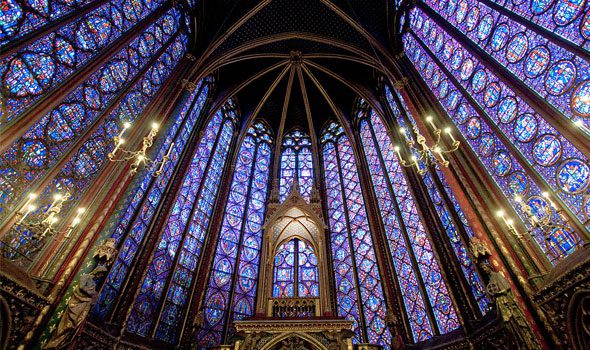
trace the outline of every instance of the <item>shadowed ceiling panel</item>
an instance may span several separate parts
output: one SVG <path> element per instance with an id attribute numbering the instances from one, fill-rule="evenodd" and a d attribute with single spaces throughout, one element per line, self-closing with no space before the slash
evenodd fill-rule
<path id="1" fill-rule="evenodd" d="M 311 0 L 306 2 L 287 0 L 274 0 L 244 24 L 234 33 L 216 50 L 215 55 L 238 46 L 253 39 L 279 33 L 292 32 L 307 32 L 345 41 L 371 53 L 371 47 L 365 38 L 357 31 L 345 22 L 336 14 L 318 0 Z"/>

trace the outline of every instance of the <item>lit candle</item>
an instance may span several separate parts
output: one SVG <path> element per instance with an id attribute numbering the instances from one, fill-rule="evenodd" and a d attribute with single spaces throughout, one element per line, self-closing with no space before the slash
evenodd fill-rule
<path id="1" fill-rule="evenodd" d="M 125 122 L 123 125 L 123 128 L 118 136 L 118 137 L 120 140 L 123 136 L 125 132 L 131 125 L 129 122 Z"/>
<path id="2" fill-rule="evenodd" d="M 60 194 L 58 193 L 54 195 L 54 200 L 49 208 L 50 209 L 52 208 L 60 202 L 63 198 L 64 197 Z"/>
<path id="3" fill-rule="evenodd" d="M 451 131 L 451 129 L 452 128 L 449 127 L 445 128 L 445 132 L 449 135 L 453 143 L 456 143 L 456 141 Z"/>
<path id="4" fill-rule="evenodd" d="M 400 147 L 396 145 L 395 147 L 394 145 L 394 149 L 396 153 L 397 154 L 399 159 L 403 159 L 401 157 L 400 151 Z"/>
<path id="5" fill-rule="evenodd" d="M 37 208 L 34 205 L 30 204 L 27 207 L 27 211 L 25 213 L 18 222 L 18 224 L 21 224 L 26 217 Z"/>
<path id="6" fill-rule="evenodd" d="M 444 156 L 440 147 L 435 147 L 434 149 L 435 153 L 437 153 L 440 157 L 443 162 L 443 163 L 447 163 L 447 161 Z"/>
<path id="7" fill-rule="evenodd" d="M 435 124 L 434 124 L 432 116 L 428 116 L 427 115 L 426 120 L 432 127 L 435 131 L 438 130 Z"/>
<path id="8" fill-rule="evenodd" d="M 406 141 L 409 141 L 408 135 L 406 133 L 406 129 L 403 127 L 402 126 L 399 130 L 401 134 L 402 134 Z"/>

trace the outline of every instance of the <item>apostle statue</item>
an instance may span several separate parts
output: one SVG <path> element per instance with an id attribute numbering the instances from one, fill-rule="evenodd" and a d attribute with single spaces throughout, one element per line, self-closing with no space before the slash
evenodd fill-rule
<path id="1" fill-rule="evenodd" d="M 514 296 L 511 290 L 511 286 L 501 273 L 495 271 L 487 262 L 480 265 L 483 272 L 489 276 L 489 280 L 486 287 L 486 291 L 491 300 L 495 303 L 497 313 L 510 333 L 518 349 L 541 349 L 534 334 L 530 328 L 523 313 L 517 304 Z"/>
<path id="2" fill-rule="evenodd" d="M 82 323 L 86 318 L 96 298 L 98 292 L 97 287 L 106 275 L 107 269 L 103 266 L 99 265 L 92 272 L 81 275 L 79 284 L 75 288 L 73 294 L 67 304 L 66 308 L 58 326 L 51 339 L 45 344 L 44 349 L 60 349 L 66 347 L 72 340 L 79 329 Z"/>

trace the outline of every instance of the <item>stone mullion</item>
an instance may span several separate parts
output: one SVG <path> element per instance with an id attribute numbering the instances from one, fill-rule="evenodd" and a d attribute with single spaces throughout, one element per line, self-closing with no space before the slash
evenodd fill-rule
<path id="1" fill-rule="evenodd" d="M 37 181 L 30 188 L 26 188 L 31 192 L 34 192 L 49 185 L 54 178 L 75 154 L 84 143 L 93 135 L 96 130 L 102 126 L 104 122 L 109 116 L 119 105 L 126 96 L 129 91 L 143 76 L 160 57 L 166 50 L 178 35 L 178 32 L 169 39 L 169 40 L 145 66 L 142 70 L 139 71 L 136 75 L 114 98 L 106 109 L 98 115 L 92 124 L 88 126 L 81 136 L 75 142 L 71 144 L 58 161 Z M 16 222 L 16 212 L 25 205 L 28 199 L 23 197 L 21 192 L 21 199 L 6 216 L 8 218 L 0 228 L 0 237 L 4 235 Z M 143 114 L 139 121 L 143 118 L 148 118 Z"/>
<path id="2" fill-rule="evenodd" d="M 374 244 L 379 258 L 376 262 L 380 265 L 382 273 L 380 273 L 382 285 L 385 293 L 387 312 L 396 314 L 397 318 L 403 320 L 403 324 L 395 324 L 395 334 L 399 334 L 403 336 L 405 343 L 411 343 L 413 339 L 413 335 L 409 321 L 408 314 L 401 310 L 405 310 L 405 305 L 401 297 L 402 293 L 396 271 L 391 258 L 393 256 L 386 239 L 385 234 L 385 228 L 382 221 L 378 201 L 374 192 L 368 164 L 366 158 L 361 156 L 357 161 L 359 162 L 359 177 L 363 191 L 366 195 L 364 201 L 367 212 L 373 238 L 377 244 Z M 362 141 L 358 131 L 359 123 L 354 124 L 358 124 L 353 133 L 359 154 L 365 155 L 362 149 Z"/>
<path id="3" fill-rule="evenodd" d="M 511 71 L 500 64 L 480 47 L 472 41 L 456 28 L 448 23 L 439 14 L 429 7 L 420 2 L 419 7 L 425 13 L 437 24 L 443 28 L 452 38 L 459 42 L 461 46 L 471 53 L 480 63 L 488 69 L 501 81 L 505 83 L 536 112 L 546 121 L 568 140 L 572 145 L 586 156 L 590 156 L 590 136 L 573 127 L 573 122 L 563 115 L 563 113 L 549 103 L 516 77 Z M 463 84 L 457 84 L 457 87 L 464 90 Z M 416 39 L 422 44 L 422 40 L 415 35 Z M 441 64 L 441 69 L 447 71 L 446 67 Z M 481 109 L 477 104 L 473 107 L 479 110 Z"/>
<path id="4" fill-rule="evenodd" d="M 587 231 L 579 220 L 564 203 L 560 196 L 554 193 L 553 189 L 547 182 L 529 163 L 516 147 L 490 118 L 488 114 L 481 108 L 470 94 L 459 84 L 454 76 L 442 64 L 439 67 L 447 77 L 456 87 L 461 94 L 478 114 L 487 124 L 513 157 L 519 162 L 523 169 L 539 187 L 541 189 L 545 189 L 555 197 L 555 202 L 558 203 L 568 217 L 570 222 L 576 229 L 576 233 Z M 525 243 L 519 240 L 540 269 L 550 269 L 550 263 L 538 244 L 530 242 Z M 514 212 L 517 219 L 516 224 L 520 232 L 528 232 L 524 219 L 520 217 L 504 195 L 506 203 L 505 207 Z M 439 61 L 435 56 L 420 40 L 412 31 L 412 34 L 420 46 L 437 62 Z M 462 133 L 459 133 L 465 144 L 466 143 Z M 579 238 L 584 239 L 584 235 L 582 233 Z"/>
<path id="5" fill-rule="evenodd" d="M 182 91 L 181 89 L 174 90 L 171 88 L 175 79 L 181 71 L 177 68 L 165 84 L 158 92 L 155 98 L 151 101 L 149 106 L 142 114 L 142 116 L 153 115 L 153 114 L 166 116 L 167 121 L 170 119 L 171 109 L 175 104 L 171 104 L 166 107 L 160 105 L 163 100 L 178 101 Z M 106 186 L 113 187 L 117 183 L 103 181 L 111 177 L 108 175 L 114 171 L 106 168 L 102 171 L 98 181 L 90 189 L 79 201 L 79 206 L 84 207 L 91 207 L 94 202 L 94 198 L 97 194 L 110 192 L 104 190 L 104 184 L 109 184 Z M 48 264 L 55 265 L 59 261 L 53 261 L 47 257 L 43 257 L 39 259 L 36 269 L 32 273 L 44 271 L 47 274 Z M 55 252 L 60 242 L 54 242 L 45 252 Z M 131 225 L 139 213 L 138 209 L 133 215 L 129 225 Z M 145 195 L 138 205 L 140 209 L 146 199 Z M 137 144 L 142 140 L 138 137 L 134 137 L 135 141 L 133 144 Z M 119 170 L 128 171 L 129 165 L 127 164 Z M 154 177 L 147 188 L 151 188 L 156 180 Z M 144 134 L 148 127 L 146 126 L 141 129 L 146 129 L 139 132 L 138 135 Z M 185 66 L 185 60 L 179 64 L 179 68 Z M 122 193 L 120 198 L 117 199 L 117 203 L 126 194 Z M 175 136 L 179 134 L 181 129 L 180 127 Z M 63 246 L 58 249 L 64 249 L 67 248 Z M 58 257 L 64 254 L 57 254 Z M 42 266 L 39 262 L 44 262 Z M 61 220 L 65 222 L 70 220 Z M 129 230 L 128 226 L 125 231 Z M 91 218 L 91 215 L 86 216 Z"/>
<path id="6" fill-rule="evenodd" d="M 474 153 L 468 148 L 462 147 L 450 157 L 452 168 L 441 168 L 442 172 L 448 175 L 447 179 L 456 194 L 460 195 L 462 207 L 473 208 L 473 214 L 469 211 L 465 212 L 475 229 L 480 228 L 482 233 L 478 236 L 490 245 L 494 266 L 506 272 L 510 277 L 510 283 L 520 306 L 525 310 L 532 310 L 525 313 L 528 320 L 534 325 L 540 325 L 545 323 L 543 314 L 538 311 L 531 298 L 533 291 L 529 283 L 542 274 L 535 264 L 531 264 L 531 257 L 524 251 L 520 241 L 503 230 L 495 217 L 490 211 L 490 202 L 505 203 L 506 199 L 489 176 Z M 412 101 L 427 101 L 426 106 L 416 106 L 423 112 L 427 112 L 429 108 L 434 109 L 440 118 L 448 121 L 446 113 L 406 56 L 401 59 L 406 62 L 404 72 L 410 77 L 408 87 L 409 92 L 405 89 L 400 90 L 406 101 L 410 101 L 410 109 Z M 433 142 L 422 119 L 415 118 L 416 124 L 427 140 Z M 466 141 L 459 135 L 463 143 Z M 420 115 L 417 110 L 412 112 Z M 475 183 L 473 179 L 480 179 Z"/>
<path id="7" fill-rule="evenodd" d="M 547 29 L 525 18 L 520 15 L 509 10 L 489 0 L 479 0 L 479 2 L 518 23 L 544 37 L 547 38 L 555 44 L 576 55 L 586 60 L 590 60 L 590 53 L 582 48 L 581 46 L 577 45 Z"/>
<path id="8" fill-rule="evenodd" d="M 188 139 L 168 184 L 166 189 L 162 192 L 164 197 L 160 202 L 153 216 L 153 218 L 146 232 L 142 245 L 138 250 L 139 254 L 135 259 L 135 263 L 131 267 L 126 284 L 120 293 L 120 297 L 117 301 L 113 309 L 109 322 L 120 325 L 120 329 L 121 335 L 125 332 L 128 319 L 133 307 L 133 303 L 140 289 L 140 285 L 146 275 L 149 264 L 154 253 L 161 236 L 161 231 L 171 210 L 181 186 L 183 178 L 189 166 L 198 143 L 203 134 L 201 130 L 204 126 L 203 120 L 208 118 L 202 118 L 207 110 L 204 105 L 201 111 L 201 116 L 194 127 L 192 133 Z"/>
<path id="9" fill-rule="evenodd" d="M 12 121 L 6 125 L 0 137 L 0 151 L 4 152 L 11 145 L 21 137 L 44 116 L 55 108 L 72 92 L 92 75 L 102 67 L 116 54 L 125 47 L 164 13 L 170 8 L 165 3 L 133 27 L 128 30 L 117 40 L 101 49 L 99 54 L 92 58 L 76 71 L 63 81 L 44 93 L 42 97 L 32 106 L 28 108 Z M 149 63 L 143 67 L 149 67 Z"/>
<path id="10" fill-rule="evenodd" d="M 47 35 L 66 25 L 79 18 L 96 9 L 110 0 L 98 0 L 72 10 L 67 14 L 52 21 L 10 42 L 2 48 L 0 55 L 0 60 L 5 57 L 18 51 L 34 41 Z"/>
<path id="11" fill-rule="evenodd" d="M 464 322 L 477 319 L 481 314 L 478 306 L 466 277 L 460 267 L 460 262 L 455 253 L 445 229 L 437 212 L 433 205 L 423 180 L 413 169 L 407 168 L 405 171 L 407 180 L 412 183 L 411 190 L 414 194 L 415 202 L 419 212 L 424 218 L 428 228 L 436 228 L 434 229 L 425 229 L 430 238 L 432 247 L 438 250 L 438 255 L 442 258 L 440 261 L 446 275 L 453 278 L 447 278 L 447 285 L 452 288 L 452 296 L 457 306 L 457 311 L 461 316 L 463 327 L 469 327 L 469 323 Z M 394 133 L 393 130 L 398 130 L 400 126 L 388 103 L 383 96 L 381 101 L 385 105 L 384 109 L 389 116 L 393 129 L 389 129 L 390 137 L 400 133 Z M 428 168 L 428 172 L 432 178 L 438 178 L 434 168 L 431 164 Z M 405 111 L 399 103 L 395 95 L 394 100 L 402 114 L 402 119 Z M 446 206 L 448 211 L 454 213 L 454 207 L 445 201 Z M 443 189 L 437 186 L 439 193 L 447 194 Z M 456 229 L 463 226 L 455 221 L 454 221 Z M 468 243 L 463 242 L 467 251 L 469 246 Z M 434 244 L 438 241 L 442 242 L 442 248 L 438 244 Z M 406 120 L 410 126 L 411 124 Z"/>

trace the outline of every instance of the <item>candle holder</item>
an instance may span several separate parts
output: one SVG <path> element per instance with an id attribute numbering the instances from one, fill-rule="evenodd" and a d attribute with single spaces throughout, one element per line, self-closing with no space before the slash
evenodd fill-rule
<path id="1" fill-rule="evenodd" d="M 416 126 L 412 127 L 416 136 L 415 140 L 407 134 L 406 128 L 400 128 L 400 132 L 403 136 L 412 155 L 409 161 L 401 157 L 400 148 L 397 144 L 394 148 L 400 160 L 400 164 L 405 167 L 411 167 L 415 166 L 419 174 L 423 174 L 427 171 L 426 167 L 421 167 L 422 163 L 428 165 L 434 162 L 448 168 L 449 162 L 444 155 L 454 152 L 459 148 L 460 142 L 454 138 L 450 127 L 444 128 L 444 133 L 448 135 L 451 141 L 451 148 L 444 148 L 442 144 L 442 136 L 443 130 L 437 127 L 434 122 L 432 117 L 428 116 L 426 120 L 433 129 L 435 137 L 435 141 L 433 145 L 427 145 L 425 137 L 421 134 Z"/>
<path id="2" fill-rule="evenodd" d="M 48 237 L 52 237 L 56 235 L 63 235 L 64 239 L 69 239 L 74 229 L 81 221 L 81 217 L 85 210 L 84 208 L 78 208 L 77 213 L 73 220 L 61 230 L 57 230 L 54 226 L 59 220 L 58 215 L 62 211 L 64 203 L 71 198 L 71 194 L 67 193 L 63 195 L 56 194 L 53 201 L 47 210 L 33 218 L 32 214 L 37 210 L 37 206 L 33 203 L 37 196 L 36 194 L 30 194 L 29 199 L 24 206 L 15 216 L 16 222 L 4 238 L 2 242 L 3 255 L 8 258 L 17 258 L 20 256 L 30 260 L 29 256 L 42 248 L 44 240 Z M 30 232 L 27 236 L 26 232 Z"/>
<path id="3" fill-rule="evenodd" d="M 570 231 L 571 229 L 569 222 L 562 209 L 560 208 L 551 200 L 548 192 L 543 192 L 542 197 L 546 200 L 549 205 L 546 209 L 546 215 L 540 217 L 535 214 L 533 209 L 521 196 L 515 196 L 515 201 L 520 204 L 521 208 L 524 213 L 527 220 L 530 224 L 531 228 L 529 231 L 536 229 L 540 230 L 547 241 L 551 240 L 550 234 L 557 229 L 560 229 Z M 561 219 L 562 223 L 561 223 L 551 219 L 556 217 L 556 215 Z"/>
<path id="4" fill-rule="evenodd" d="M 156 123 L 152 123 L 152 128 L 147 136 L 143 140 L 141 148 L 136 151 L 130 151 L 122 148 L 122 146 L 125 142 L 124 133 L 131 127 L 131 123 L 125 122 L 119 135 L 114 137 L 115 147 L 108 155 L 109 160 L 115 162 L 124 162 L 134 159 L 130 170 L 131 174 L 135 174 L 137 171 L 140 165 L 153 165 L 159 169 L 151 175 L 157 177 L 161 175 L 165 164 L 169 161 L 172 150 L 174 146 L 172 142 L 167 152 L 160 161 L 153 160 L 147 157 L 147 150 L 153 145 L 154 139 L 160 126 Z M 120 156 L 116 155 L 120 152 Z"/>

